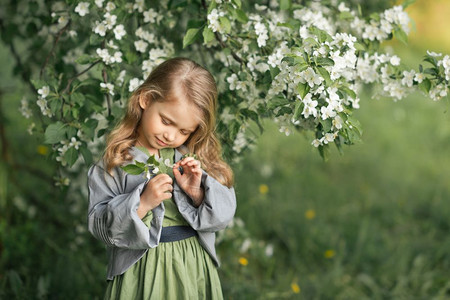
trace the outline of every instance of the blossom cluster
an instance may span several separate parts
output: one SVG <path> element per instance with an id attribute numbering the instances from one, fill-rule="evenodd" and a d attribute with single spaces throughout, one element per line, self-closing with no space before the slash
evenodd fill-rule
<path id="1" fill-rule="evenodd" d="M 216 76 L 219 92 L 219 121 L 218 128 L 227 156 L 234 157 L 252 146 L 254 133 L 249 123 L 254 122 L 262 129 L 261 118 L 270 118 L 278 124 L 281 133 L 289 134 L 294 130 L 306 130 L 315 133 L 310 142 L 322 152 L 333 143 L 337 146 L 355 143 L 361 134 L 360 124 L 351 114 L 360 107 L 359 88 L 364 84 L 378 84 L 378 94 L 399 100 L 417 88 L 435 101 L 447 96 L 450 76 L 450 56 L 429 52 L 425 60 L 431 67 L 415 70 L 405 69 L 399 57 L 379 50 L 379 43 L 394 36 L 404 40 L 410 29 L 410 19 L 401 5 L 366 17 L 337 0 L 325 5 L 318 1 L 311 1 L 304 5 L 294 5 L 289 2 L 268 1 L 266 5 L 254 4 L 246 12 L 240 0 L 218 0 L 187 4 L 190 11 L 198 10 L 200 18 L 179 22 L 184 15 L 176 2 L 166 0 L 148 4 L 142 0 L 129 1 L 123 6 L 112 0 L 81 1 L 69 6 L 61 2 L 53 6 L 51 15 L 55 23 L 40 32 L 56 35 L 67 29 L 61 40 L 71 45 L 61 58 L 68 71 L 72 67 L 76 72 L 73 78 L 61 77 L 57 80 L 53 69 L 44 75 L 51 79 L 35 82 L 38 93 L 37 105 L 42 115 L 55 125 L 46 130 L 47 140 L 54 144 L 55 159 L 70 167 L 80 155 L 86 160 L 90 159 L 90 145 L 105 134 L 122 110 L 130 93 L 137 89 L 155 67 L 169 57 L 180 55 L 190 57 L 206 66 Z M 83 93 L 83 85 L 89 85 L 105 97 L 103 102 L 98 101 L 98 97 Z M 25 99 L 20 109 L 24 116 L 29 116 L 33 111 Z M 190 31 L 184 38 L 179 34 Z M 89 100 L 92 104 L 84 105 Z"/>

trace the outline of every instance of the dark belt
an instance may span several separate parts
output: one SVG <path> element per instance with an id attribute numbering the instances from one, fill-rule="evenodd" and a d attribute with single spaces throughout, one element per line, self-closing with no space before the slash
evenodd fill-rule
<path id="1" fill-rule="evenodd" d="M 161 243 L 178 241 L 181 240 L 197 235 L 197 233 L 192 227 L 188 226 L 170 226 L 168 227 L 163 227 L 162 230 L 160 240 Z"/>

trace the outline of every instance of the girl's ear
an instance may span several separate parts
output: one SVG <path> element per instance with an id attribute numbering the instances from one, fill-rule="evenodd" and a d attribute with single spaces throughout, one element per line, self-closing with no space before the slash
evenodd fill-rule
<path id="1" fill-rule="evenodd" d="M 140 95 L 139 98 L 139 103 L 140 107 L 144 110 L 148 107 L 150 101 L 151 100 L 146 97 L 142 95 Z"/>

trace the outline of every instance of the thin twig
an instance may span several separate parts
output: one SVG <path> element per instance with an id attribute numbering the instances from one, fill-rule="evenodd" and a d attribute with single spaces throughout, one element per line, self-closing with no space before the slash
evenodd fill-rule
<path id="1" fill-rule="evenodd" d="M 222 40 L 218 32 L 214 32 L 215 36 L 216 39 L 219 43 L 222 48 L 229 48 Z M 230 49 L 231 50 L 231 54 L 235 60 L 241 64 L 245 64 L 245 61 L 240 57 L 232 50 Z M 201 2 L 204 9 L 207 11 L 208 8 L 205 0 L 202 0 Z"/>
<path id="2" fill-rule="evenodd" d="M 111 114 L 111 101 L 109 93 L 109 90 L 106 94 L 107 106 L 108 112 L 108 116 L 112 115 Z M 107 82 L 107 75 L 106 68 L 103 68 L 102 73 L 103 78 L 105 85 Z"/>
<path id="3" fill-rule="evenodd" d="M 88 67 L 84 70 L 77 74 L 73 77 L 69 79 L 66 87 L 63 91 L 62 94 L 67 93 L 69 93 L 68 92 L 73 81 L 80 76 L 87 72 L 93 67 L 101 61 L 100 59 L 94 62 Z"/>
<path id="4" fill-rule="evenodd" d="M 55 55 L 54 54 L 55 49 L 61 37 L 65 30 L 70 26 L 71 20 L 69 20 L 65 26 L 59 30 L 54 41 L 52 48 L 47 56 L 45 61 L 40 71 L 40 78 L 42 78 L 42 76 L 46 67 L 47 66 L 51 56 Z"/>
<path id="5" fill-rule="evenodd" d="M 245 64 L 245 61 L 237 55 L 234 51 L 230 49 L 231 50 L 231 54 L 235 60 L 241 64 Z M 220 37 L 219 33 L 215 32 L 215 36 L 217 41 L 218 41 L 222 48 L 228 48 L 228 46 L 224 43 Z"/>

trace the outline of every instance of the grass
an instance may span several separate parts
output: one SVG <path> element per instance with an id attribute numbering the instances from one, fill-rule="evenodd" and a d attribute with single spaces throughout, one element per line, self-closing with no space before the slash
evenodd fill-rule
<path id="1" fill-rule="evenodd" d="M 436 104 L 415 94 L 397 103 L 387 100 L 375 100 L 364 94 L 360 110 L 356 114 L 364 126 L 363 143 L 347 148 L 341 157 L 336 150 L 328 162 L 324 162 L 310 144 L 311 137 L 298 133 L 287 137 L 279 134 L 274 124 L 267 124 L 267 130 L 259 139 L 257 148 L 243 159 L 236 173 L 236 187 L 238 199 L 237 216 L 244 220 L 248 231 L 256 239 L 275 245 L 274 257 L 269 258 L 276 266 L 270 277 L 265 276 L 260 257 L 254 257 L 257 266 L 251 266 L 252 259 L 250 254 L 248 267 L 238 266 L 237 271 L 244 268 L 253 269 L 254 278 L 231 277 L 226 288 L 232 298 L 239 285 L 256 286 L 248 297 L 296 298 L 307 299 L 450 299 L 450 280 L 447 273 L 450 268 L 448 231 L 450 227 L 450 155 L 450 121 L 448 99 Z M 299 283 L 300 294 L 293 293 L 291 282 Z M 268 191 L 265 195 L 259 192 L 260 185 L 268 185 Z M 225 257 L 235 263 L 233 257 Z"/>

